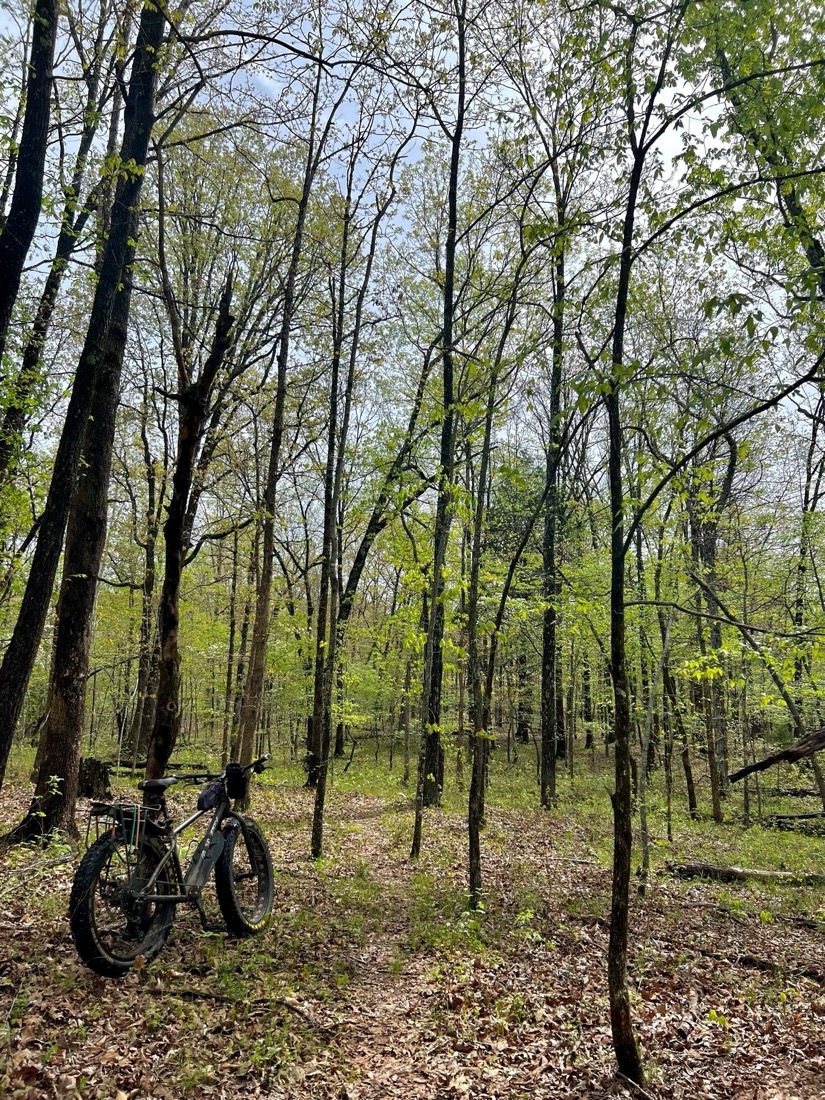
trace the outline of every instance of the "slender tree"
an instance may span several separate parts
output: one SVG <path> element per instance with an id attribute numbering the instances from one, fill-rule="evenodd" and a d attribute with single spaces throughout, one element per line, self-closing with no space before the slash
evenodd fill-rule
<path id="1" fill-rule="evenodd" d="M 53 69 L 58 23 L 58 5 L 56 0 L 37 0 L 33 12 L 31 42 L 25 81 L 25 104 L 21 136 L 15 159 L 15 180 L 10 207 L 0 230 L 0 361 L 5 352 L 12 313 L 19 291 L 25 262 L 40 218 L 50 118 Z"/>

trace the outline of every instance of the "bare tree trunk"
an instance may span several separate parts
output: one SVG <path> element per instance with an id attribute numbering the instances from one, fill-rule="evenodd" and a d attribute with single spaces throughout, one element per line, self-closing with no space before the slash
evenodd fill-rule
<path id="1" fill-rule="evenodd" d="M 75 486 L 68 523 L 49 695 L 49 717 L 43 732 L 34 796 L 27 815 L 10 835 L 9 840 L 22 841 L 51 834 L 57 828 L 76 836 L 74 819 L 78 787 L 78 772 L 85 719 L 85 702 L 96 590 L 107 533 L 108 495 L 123 356 L 130 299 L 121 294 L 106 334 L 107 350 L 104 368 L 96 383 L 91 415 L 95 430 L 87 432 L 80 473 Z"/>
<path id="2" fill-rule="evenodd" d="M 676 688 L 669 666 L 666 662 L 663 668 L 663 681 L 666 693 L 670 702 L 672 718 L 679 735 L 680 755 L 685 776 L 689 812 L 692 819 L 698 819 L 698 807 L 690 753 L 690 746 L 689 737 L 683 721 Z M 660 630 L 665 626 L 662 622 Z"/>
<path id="3" fill-rule="evenodd" d="M 545 609 L 543 614 L 541 688 L 541 761 L 540 804 L 546 810 L 554 805 L 556 798 L 556 766 L 560 728 L 563 737 L 564 724 L 559 712 L 560 660 L 557 636 L 557 600 L 561 588 L 558 575 L 557 544 L 559 533 L 560 509 L 558 480 L 561 451 L 561 427 L 560 418 L 566 283 L 564 246 L 558 243 L 554 268 L 553 303 L 553 339 L 549 420 L 549 435 L 545 464 L 545 485 L 546 489 L 545 518 L 542 545 L 542 581 Z M 556 214 L 560 243 L 565 229 L 566 213 L 557 180 L 556 187 Z"/>
<path id="4" fill-rule="evenodd" d="M 0 360 L 4 353 L 13 310 L 19 291 L 24 265 L 40 218 L 50 112 L 54 56 L 58 21 L 58 6 L 55 0 L 37 0 L 33 14 L 31 47 L 26 85 L 26 101 L 21 138 L 16 157 L 16 179 L 10 209 L 0 232 Z"/>
<path id="5" fill-rule="evenodd" d="M 626 972 L 629 928 L 629 895 L 632 849 L 632 801 L 630 765 L 631 724 L 629 690 L 626 658 L 625 581 L 626 549 L 624 535 L 625 504 L 622 477 L 623 438 L 620 401 L 621 374 L 624 361 L 624 342 L 633 248 L 635 214 L 644 161 L 644 146 L 635 149 L 623 229 L 623 245 L 617 285 L 612 354 L 613 374 L 605 401 L 608 417 L 608 470 L 610 489 L 611 542 L 611 669 L 614 697 L 615 763 L 615 791 L 613 795 L 614 839 L 610 937 L 608 951 L 608 986 L 613 1043 L 619 1070 L 638 1084 L 644 1085 L 644 1072 L 633 1029 Z"/>
<path id="6" fill-rule="evenodd" d="M 334 753 L 335 758 L 342 758 L 345 754 L 345 748 L 347 732 L 347 725 L 343 718 L 343 708 L 345 701 L 345 690 L 344 667 L 339 663 L 335 678 L 337 703 L 339 715 L 336 724 L 336 731 Z"/>
<path id="7" fill-rule="evenodd" d="M 179 394 L 180 410 L 177 450 L 171 493 L 164 530 L 165 562 L 164 577 L 160 600 L 159 627 L 160 658 L 158 692 L 154 726 L 148 747 L 146 773 L 147 778 L 158 778 L 162 776 L 176 744 L 180 729 L 181 713 L 180 655 L 178 642 L 180 589 L 186 550 L 186 520 L 202 426 L 206 417 L 213 384 L 231 346 L 234 319 L 230 312 L 233 292 L 232 276 L 229 275 L 221 298 L 211 349 L 199 377 Z"/>
<path id="8" fill-rule="evenodd" d="M 363 275 L 357 296 L 352 324 L 341 421 L 338 426 L 338 387 L 346 317 L 346 277 L 350 265 L 349 248 L 354 177 L 360 150 L 355 147 L 349 169 L 338 279 L 338 301 L 334 313 L 334 331 L 325 497 L 322 572 L 318 614 L 318 655 L 316 660 L 313 710 L 314 754 L 320 752 L 311 844 L 313 857 L 320 857 L 322 849 L 326 786 L 331 740 L 332 694 L 337 655 L 342 643 L 355 591 L 350 582 L 357 585 L 364 558 L 357 572 L 355 563 L 348 579 L 347 589 L 342 593 L 340 531 L 340 506 L 343 483 L 345 451 L 348 437 L 364 311 L 377 249 L 379 227 L 394 198 L 393 172 L 405 142 L 398 149 L 390 164 L 388 195 L 379 206 L 372 224 Z M 326 649 L 321 647 L 322 625 L 327 622 L 326 599 L 329 588 L 329 630 L 323 627 Z M 343 696 L 343 680 L 339 670 L 338 684 Z M 340 749 L 343 756 L 343 726 Z M 320 746 L 318 740 L 319 724 L 321 731 Z"/>
<path id="9" fill-rule="evenodd" d="M 455 121 L 450 140 L 450 163 L 447 202 L 447 233 L 444 251 L 444 272 L 441 346 L 442 374 L 442 405 L 443 413 L 440 442 L 438 495 L 433 538 L 433 558 L 430 594 L 430 616 L 424 650 L 421 714 L 421 742 L 417 780 L 415 818 L 411 855 L 414 859 L 420 854 L 423 808 L 440 804 L 441 794 L 439 777 L 443 775 L 443 749 L 441 739 L 441 715 L 443 676 L 443 644 L 445 620 L 444 591 L 444 576 L 452 516 L 452 495 L 454 476 L 454 426 L 455 422 L 454 355 L 455 269 L 458 219 L 459 173 L 465 116 L 466 82 L 466 0 L 453 0 L 452 14 L 455 18 L 457 66 L 456 78 L 457 98 Z"/>
<path id="10" fill-rule="evenodd" d="M 483 670 L 478 638 L 481 552 L 491 448 L 493 415 L 495 407 L 500 357 L 497 357 L 489 382 L 483 441 L 481 450 L 471 547 L 470 571 L 467 601 L 468 673 L 470 693 L 470 717 L 472 741 L 472 765 L 468 807 L 469 893 L 471 907 L 478 908 L 481 903 L 482 873 L 481 866 L 480 833 L 484 818 L 484 800 L 488 752 L 491 738 L 489 699 L 485 707 Z"/>
<path id="11" fill-rule="evenodd" d="M 333 568 L 336 515 L 336 447 L 341 347 L 343 332 L 345 297 L 344 281 L 342 276 L 335 328 L 335 335 L 330 386 L 327 452 L 324 486 L 324 516 L 322 540 L 321 571 L 317 612 L 315 670 L 312 723 L 313 727 L 312 750 L 313 766 L 308 775 L 307 784 L 316 786 L 311 845 L 312 858 L 320 858 L 323 842 L 323 818 L 330 747 L 331 699 L 327 688 L 331 689 L 334 663 L 333 614 L 328 615 Z M 348 195 L 342 250 L 342 266 L 345 271 L 348 246 L 349 201 Z"/>
<path id="12" fill-rule="evenodd" d="M 707 752 L 708 768 L 711 792 L 711 800 L 713 821 L 718 824 L 723 821 L 723 816 L 721 804 L 718 767 L 717 769 L 715 730 L 712 715 L 712 703 L 706 682 L 702 682 L 699 688 L 702 712 L 705 725 L 705 737 Z M 707 651 L 701 611 L 701 593 L 697 593 L 698 614 L 696 620 L 697 638 L 700 654 L 704 657 Z"/>
<path id="13" fill-rule="evenodd" d="M 39 528 L 37 543 L 15 628 L 0 669 L 0 781 L 4 775 L 13 737 L 42 634 L 54 583 L 96 383 L 112 351 L 110 332 L 114 317 L 128 316 L 132 285 L 132 268 L 138 231 L 140 198 L 150 135 L 154 119 L 154 99 L 157 76 L 157 58 L 166 25 L 165 15 L 152 4 L 142 10 L 126 102 L 124 134 L 119 163 L 131 166 L 119 176 L 112 212 L 111 230 L 106 242 L 87 331 L 55 460 L 48 496 Z"/>
<path id="14" fill-rule="evenodd" d="M 320 150 L 323 146 L 325 134 L 318 140 L 317 127 L 322 69 L 319 63 L 316 73 L 309 138 L 301 195 L 298 205 L 289 264 L 285 281 L 281 323 L 278 340 L 277 371 L 277 385 L 263 506 L 263 521 L 261 527 L 261 561 L 255 603 L 255 616 L 238 735 L 238 754 L 241 761 L 247 763 L 251 761 L 263 685 L 265 660 L 269 628 L 274 546 L 275 502 L 280 470 L 280 455 L 283 438 L 290 342 L 295 313 L 298 273 L 303 247 L 305 225 L 311 191 L 318 167 Z"/>

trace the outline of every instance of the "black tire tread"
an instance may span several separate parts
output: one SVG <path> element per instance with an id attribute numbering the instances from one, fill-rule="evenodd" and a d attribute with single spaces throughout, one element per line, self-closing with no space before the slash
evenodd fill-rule
<path id="1" fill-rule="evenodd" d="M 216 890 L 220 909 L 230 934 L 239 937 L 246 937 L 260 933 L 266 928 L 270 921 L 274 899 L 274 876 L 270 854 L 266 840 L 258 824 L 250 818 L 244 818 L 244 826 L 259 857 L 263 859 L 263 880 L 264 896 L 259 907 L 260 911 L 250 915 L 243 908 L 237 896 L 233 868 L 235 850 L 237 843 L 246 844 L 240 821 L 232 817 L 224 827 L 225 843 L 223 851 L 215 869 Z"/>
<path id="2" fill-rule="evenodd" d="M 147 962 L 156 957 L 165 944 L 174 919 L 175 905 L 170 902 L 162 905 L 155 916 L 150 933 L 138 946 L 133 955 L 121 956 L 112 954 L 97 936 L 93 911 L 93 901 L 99 878 L 116 848 L 126 842 L 116 837 L 102 836 L 90 846 L 80 863 L 74 876 L 69 905 L 70 927 L 77 951 L 85 965 L 102 976 L 116 978 L 125 976 L 132 968 L 139 954 Z"/>

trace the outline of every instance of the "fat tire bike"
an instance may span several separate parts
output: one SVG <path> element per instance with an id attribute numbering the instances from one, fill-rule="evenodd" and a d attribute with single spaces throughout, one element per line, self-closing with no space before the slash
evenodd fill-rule
<path id="1" fill-rule="evenodd" d="M 220 774 L 205 772 L 170 776 L 142 781 L 137 787 L 144 792 L 144 803 L 92 803 L 86 840 L 96 834 L 75 872 L 69 909 L 71 931 L 80 959 L 101 976 L 118 978 L 156 958 L 169 936 L 177 905 L 186 901 L 196 908 L 204 931 L 226 931 L 239 938 L 262 932 L 270 921 L 274 898 L 274 876 L 267 842 L 257 822 L 232 808 L 232 800 L 245 799 L 251 774 L 263 772 L 269 754 L 247 765 L 231 764 Z M 166 806 L 166 791 L 175 784 L 204 784 L 195 811 L 176 826 Z M 177 838 L 196 821 L 211 812 L 211 819 L 186 868 L 182 867 Z M 201 894 L 213 869 L 218 902 L 225 925 L 208 922 Z"/>

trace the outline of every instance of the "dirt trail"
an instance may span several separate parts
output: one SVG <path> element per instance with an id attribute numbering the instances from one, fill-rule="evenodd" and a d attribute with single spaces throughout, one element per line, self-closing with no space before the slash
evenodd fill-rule
<path id="1" fill-rule="evenodd" d="M 416 865 L 406 858 L 412 820 L 407 803 L 332 790 L 325 859 L 316 866 L 306 856 L 311 794 L 279 787 L 260 799 L 255 809 L 269 836 L 280 887 L 275 917 L 265 937 L 240 942 L 202 933 L 192 915 L 181 911 L 169 943 L 155 963 L 117 983 L 99 979 L 79 966 L 67 929 L 66 906 L 74 863 L 70 853 L 0 852 L 0 1095 L 25 1100 L 572 1100 L 600 1100 L 632 1094 L 614 1078 L 604 975 L 610 878 L 577 821 L 491 809 L 483 848 L 488 911 L 481 918 L 464 912 L 464 825 L 461 816 L 435 812 L 426 819 L 424 852 Z M 645 901 L 634 898 L 630 968 L 634 1015 L 650 1072 L 648 1095 L 659 1100 L 821 1100 L 825 1097 L 825 988 L 814 975 L 825 953 L 823 932 L 783 918 L 775 894 L 654 879 Z M 3 791 L 0 828 L 25 806 L 26 791 Z M 811 914 L 825 909 L 822 891 L 794 894 L 790 904 Z"/>

